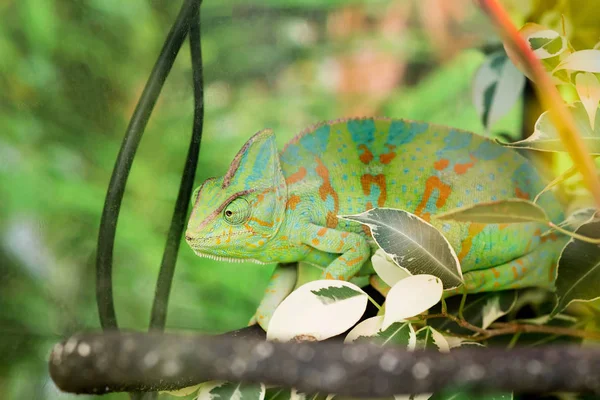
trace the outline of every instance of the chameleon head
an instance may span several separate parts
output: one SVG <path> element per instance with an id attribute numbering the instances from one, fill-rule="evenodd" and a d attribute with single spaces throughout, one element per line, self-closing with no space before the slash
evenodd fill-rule
<path id="1" fill-rule="evenodd" d="M 275 236 L 283 220 L 287 196 L 287 190 L 284 177 L 280 167 L 279 158 L 274 136 L 271 130 L 264 130 L 255 134 L 242 148 L 235 157 L 226 175 L 220 178 L 209 178 L 195 192 L 192 198 L 193 204 L 192 212 L 189 219 L 186 234 L 186 241 L 198 255 L 215 259 L 230 261 L 253 261 L 261 263 L 270 261 L 264 249 L 265 244 Z"/>

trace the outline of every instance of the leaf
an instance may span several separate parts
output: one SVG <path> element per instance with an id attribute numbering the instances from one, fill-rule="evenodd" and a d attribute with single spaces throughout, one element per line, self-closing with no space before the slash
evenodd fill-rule
<path id="1" fill-rule="evenodd" d="M 419 350 L 431 349 L 435 349 L 441 352 L 450 352 L 450 347 L 443 335 L 436 330 L 430 326 L 425 326 L 416 332 L 416 349 Z"/>
<path id="2" fill-rule="evenodd" d="M 365 320 L 358 324 L 349 332 L 343 343 L 361 342 L 366 341 L 375 343 L 381 346 L 390 345 L 400 346 L 404 347 L 408 350 L 414 350 L 416 343 L 415 331 L 410 323 L 405 321 L 393 323 L 386 329 L 382 331 L 383 316 L 376 316 Z"/>
<path id="3" fill-rule="evenodd" d="M 555 152 L 566 152 L 564 148 L 557 131 L 551 119 L 548 110 L 540 115 L 535 125 L 534 133 L 526 139 L 517 142 L 507 143 L 498 142 L 507 147 L 519 148 L 523 148 L 540 151 Z M 572 113 L 577 130 L 586 146 L 586 148 L 590 154 L 600 154 L 600 113 L 596 113 L 595 128 L 592 130 L 586 110 L 581 102 L 576 102 L 568 105 L 568 110 Z"/>
<path id="4" fill-rule="evenodd" d="M 557 56 L 564 52 L 568 47 L 567 40 L 557 32 L 549 29 L 545 29 L 533 33 L 527 36 L 526 40 L 536 57 L 541 60 Z"/>
<path id="5" fill-rule="evenodd" d="M 594 74 L 587 72 L 583 72 L 576 75 L 575 82 L 575 86 L 580 99 L 588 115 L 588 117 L 592 130 L 595 128 L 595 119 L 600 99 L 600 83 Z"/>
<path id="6" fill-rule="evenodd" d="M 384 320 L 382 327 L 385 329 L 395 322 L 399 322 L 419 314 L 426 311 L 440 301 L 443 292 L 443 288 L 441 280 L 435 276 L 422 274 L 408 277 L 396 283 L 390 290 L 386 298 Z"/>
<path id="7" fill-rule="evenodd" d="M 499 51 L 489 56 L 477 71 L 474 78 L 472 95 L 474 105 L 485 128 L 489 130 L 492 125 L 509 111 L 514 106 L 521 95 L 525 82 L 525 76 L 512 64 L 504 51 Z"/>
<path id="8" fill-rule="evenodd" d="M 191 386 L 172 391 L 162 391 L 159 393 L 164 393 L 177 397 L 184 397 L 190 395 L 195 392 L 199 390 L 201 384 Z"/>
<path id="9" fill-rule="evenodd" d="M 569 215 L 561 225 L 566 224 L 570 229 L 574 230 L 578 229 L 581 225 L 594 219 L 597 209 L 589 207 L 588 208 L 584 208 L 576 210 Z"/>
<path id="10" fill-rule="evenodd" d="M 505 290 L 505 291 L 470 294 L 467 297 L 463 310 L 463 316 L 466 321 L 473 325 L 484 329 L 488 327 L 499 318 L 510 312 L 513 308 L 517 300 L 517 292 L 513 290 Z M 461 327 L 449 319 L 433 319 L 427 322 L 431 326 L 441 331 L 450 331 L 457 334 L 469 334 L 473 332 Z M 447 312 L 457 317 L 461 300 L 461 296 L 453 296 L 445 300 L 447 308 Z M 438 304 L 432 311 L 433 313 L 441 312 L 441 308 Z"/>
<path id="11" fill-rule="evenodd" d="M 201 384 L 196 400 L 264 400 L 266 391 L 264 384 L 243 383 L 239 383 L 219 381 L 210 381 Z"/>
<path id="12" fill-rule="evenodd" d="M 373 267 L 378 276 L 389 286 L 391 287 L 400 280 L 412 275 L 407 270 L 399 266 L 381 249 L 377 249 L 371 259 Z"/>
<path id="13" fill-rule="evenodd" d="M 291 400 L 291 389 L 289 388 L 277 387 L 271 387 L 266 390 L 265 399 L 263 400 Z"/>
<path id="14" fill-rule="evenodd" d="M 434 216 L 435 219 L 488 224 L 499 224 L 529 222 L 541 222 L 545 223 L 549 221 L 548 217 L 543 209 L 537 205 L 529 201 L 522 199 L 508 199 L 497 201 L 480 203 L 470 206 L 455 209 Z"/>
<path id="15" fill-rule="evenodd" d="M 343 333 L 354 325 L 364 313 L 369 297 L 357 286 L 349 282 L 333 280 L 319 280 L 306 283 L 298 288 L 282 301 L 273 314 L 267 330 L 267 340 L 287 341 L 294 340 L 310 340 L 319 341 Z M 324 293 L 316 296 L 314 292 Z M 324 303 L 323 299 L 328 299 Z"/>
<path id="16" fill-rule="evenodd" d="M 574 52 L 568 56 L 557 66 L 555 70 L 567 69 L 569 70 L 589 72 L 596 73 L 600 73 L 600 50 L 589 49 L 587 50 L 582 50 Z"/>
<path id="17" fill-rule="evenodd" d="M 551 315 L 555 315 L 568 306 L 571 302 L 578 301 L 591 301 L 600 298 L 600 246 L 588 243 L 575 239 L 571 239 L 564 248 L 558 262 L 558 272 L 556 282 L 556 294 L 558 298 L 558 303 Z M 594 221 L 582 225 L 577 229 L 576 233 L 589 237 L 596 238 L 600 238 L 600 221 Z"/>
<path id="18" fill-rule="evenodd" d="M 345 219 L 359 222 L 369 227 L 376 242 L 397 264 L 414 275 L 421 274 L 430 274 L 440 278 L 445 289 L 451 289 L 461 284 L 463 280 L 459 262 L 455 252 L 446 239 L 438 230 L 428 223 L 415 215 L 402 210 L 387 208 L 376 208 L 357 215 L 341 217 Z"/>
<path id="19" fill-rule="evenodd" d="M 315 294 L 324 304 L 332 304 L 339 301 L 351 298 L 356 296 L 360 296 L 366 294 L 361 290 L 355 290 L 347 286 L 330 286 L 317 290 L 311 290 L 311 293 Z"/>

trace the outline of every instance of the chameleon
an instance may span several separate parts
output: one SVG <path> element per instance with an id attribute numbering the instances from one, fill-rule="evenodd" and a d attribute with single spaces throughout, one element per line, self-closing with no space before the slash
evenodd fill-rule
<path id="1" fill-rule="evenodd" d="M 369 258 L 378 247 L 367 228 L 358 223 L 341 218 L 377 207 L 395 208 L 413 213 L 434 226 L 446 237 L 459 259 L 467 292 L 471 293 L 529 287 L 553 288 L 562 238 L 550 233 L 544 223 L 491 224 L 465 223 L 436 220 L 435 214 L 479 203 L 514 198 L 531 199 L 544 188 L 545 183 L 531 161 L 516 151 L 474 133 L 424 122 L 385 118 L 347 118 L 317 124 L 299 133 L 279 152 L 272 129 L 262 130 L 252 136 L 236 155 L 224 177 L 208 179 L 193 192 L 193 205 L 186 231 L 186 240 L 197 255 L 230 262 L 278 263 L 254 319 L 266 330 L 271 315 L 278 304 L 293 290 L 297 275 L 289 263 L 305 262 L 321 269 L 321 279 L 349 280 L 374 274 Z M 552 221 L 558 223 L 563 219 L 563 206 L 549 190 L 536 200 Z"/>

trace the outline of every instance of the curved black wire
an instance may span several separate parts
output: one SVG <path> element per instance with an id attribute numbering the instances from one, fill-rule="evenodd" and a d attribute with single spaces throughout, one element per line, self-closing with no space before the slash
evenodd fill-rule
<path id="1" fill-rule="evenodd" d="M 199 0 L 185 0 L 165 42 L 130 121 L 113 170 L 104 205 L 98 237 L 98 246 L 96 260 L 96 295 L 101 327 L 105 329 L 118 329 L 114 303 L 112 285 L 112 267 L 114 242 L 118 217 L 127 180 L 139 142 L 162 87 L 186 36 L 189 28 L 190 14 L 199 7 Z"/>
<path id="2" fill-rule="evenodd" d="M 192 192 L 201 140 L 204 115 L 203 92 L 203 78 L 200 27 L 200 0 L 190 16 L 189 38 L 193 75 L 194 97 L 194 116 L 191 140 L 173 215 L 157 283 L 151 316 L 150 330 L 163 330 L 166 322 L 167 306 L 178 252 L 184 227 L 189 202 Z"/>

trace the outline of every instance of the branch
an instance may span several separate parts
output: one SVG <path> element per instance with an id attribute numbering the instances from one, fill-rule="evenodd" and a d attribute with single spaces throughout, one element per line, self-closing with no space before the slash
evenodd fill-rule
<path id="1" fill-rule="evenodd" d="M 190 335 L 126 333 L 113 332 L 102 334 L 81 334 L 55 346 L 50 357 L 50 374 L 59 388 L 67 392 L 95 394 L 119 391 L 141 391 L 172 390 L 210 380 L 258 382 L 296 388 L 303 392 L 334 393 L 356 397 L 382 397 L 394 394 L 435 392 L 453 386 L 484 391 L 544 392 L 552 391 L 584 392 L 591 391 L 600 393 L 600 380 L 593 378 L 600 374 L 600 349 L 572 347 L 521 348 L 517 350 L 466 348 L 453 349 L 449 354 L 432 351 L 409 352 L 398 348 L 364 344 L 345 345 L 339 342 L 277 343 L 238 337 L 206 337 Z"/>
<path id="2" fill-rule="evenodd" d="M 150 329 L 162 331 L 165 327 L 168 301 L 178 253 L 193 186 L 199 155 L 204 117 L 202 62 L 200 35 L 200 1 L 192 1 L 193 5 L 189 10 L 189 37 L 193 76 L 194 92 L 194 116 L 191 140 L 182 177 L 165 249 L 157 282 L 151 316 Z"/>
<path id="3" fill-rule="evenodd" d="M 186 0 L 182 6 L 175 22 L 170 31 L 139 100 L 129 124 L 116 161 L 107 192 L 99 229 L 96 265 L 96 296 L 101 325 L 105 329 L 117 329 L 117 323 L 112 288 L 112 271 L 113 251 L 117 222 L 127 180 L 133 161 L 138 146 L 151 113 L 165 81 L 188 31 L 190 10 L 197 6 L 197 0 Z"/>

